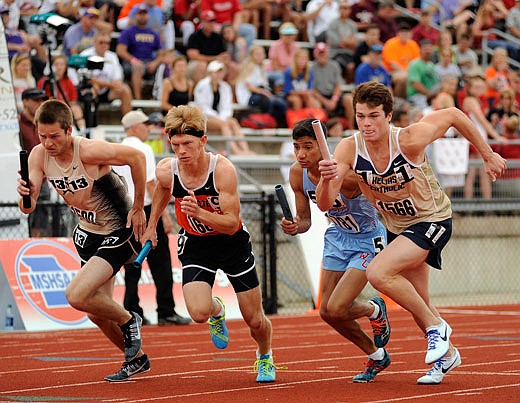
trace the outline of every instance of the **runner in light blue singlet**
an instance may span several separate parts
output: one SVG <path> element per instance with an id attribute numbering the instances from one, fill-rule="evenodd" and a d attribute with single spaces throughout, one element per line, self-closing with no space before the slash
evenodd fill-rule
<path id="1" fill-rule="evenodd" d="M 364 271 L 376 253 L 383 249 L 386 244 L 386 231 L 383 225 L 379 222 L 377 210 L 362 194 L 353 199 L 348 199 L 340 193 L 332 208 L 326 212 L 327 218 L 331 221 L 331 225 L 327 228 L 324 238 L 323 265 L 323 270 L 346 271 L 348 267 Z M 307 168 L 303 168 L 303 180 L 304 192 L 311 201 L 315 203 L 315 197 L 316 185 L 308 178 Z"/>

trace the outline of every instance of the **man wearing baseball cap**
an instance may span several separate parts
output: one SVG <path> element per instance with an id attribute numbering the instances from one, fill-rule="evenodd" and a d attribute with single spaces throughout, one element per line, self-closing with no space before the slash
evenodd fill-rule
<path id="1" fill-rule="evenodd" d="M 246 42 L 248 50 L 257 38 L 257 32 L 255 26 L 249 23 L 245 23 L 243 20 L 242 5 L 240 0 L 200 0 L 200 8 L 202 13 L 209 11 L 213 12 L 215 17 L 215 21 L 218 25 L 219 29 L 225 23 L 231 23 L 239 36 L 243 37 Z"/>
<path id="2" fill-rule="evenodd" d="M 147 27 L 152 29 L 160 33 L 163 27 L 164 19 L 164 13 L 162 9 L 157 5 L 158 1 L 156 0 L 144 0 L 143 2 L 133 6 L 130 11 L 129 18 L 129 25 L 133 24 L 137 14 L 145 9 L 149 16 L 148 20 Z"/>
<path id="3" fill-rule="evenodd" d="M 153 78 L 159 66 L 163 61 L 163 57 L 160 33 L 148 27 L 149 15 L 147 6 L 143 3 L 138 6 L 134 24 L 121 31 L 116 48 L 116 52 L 120 59 L 125 73 L 125 78 L 130 80 L 133 93 L 134 99 L 142 99 L 143 80 L 147 78 Z"/>
<path id="4" fill-rule="evenodd" d="M 19 123 L 21 147 L 29 153 L 36 145 L 41 144 L 34 121 L 36 111 L 43 101 L 49 99 L 43 90 L 36 88 L 28 88 L 22 92 L 23 109 L 19 115 Z M 34 210 L 29 216 L 29 231 L 31 237 L 51 236 L 49 219 L 50 213 L 48 206 L 39 203 Z M 40 200 L 50 200 L 50 190 L 47 181 L 44 181 L 40 190 Z"/>
<path id="5" fill-rule="evenodd" d="M 195 83 L 196 83 L 206 75 L 207 64 L 214 60 L 218 60 L 225 63 L 229 60 L 229 56 L 222 35 L 215 31 L 216 14 L 211 10 L 205 10 L 201 12 L 201 23 L 199 27 L 189 38 L 187 48 L 187 56 L 190 61 L 188 71 L 188 75 L 192 77 Z"/>
<path id="6" fill-rule="evenodd" d="M 63 38 L 63 53 L 68 57 L 72 54 L 78 54 L 83 50 L 91 46 L 92 45 L 93 37 L 97 30 L 95 26 L 99 16 L 99 10 L 93 7 L 80 9 L 80 21 L 69 27 L 66 31 Z"/>
<path id="7" fill-rule="evenodd" d="M 391 78 L 387 70 L 382 66 L 382 54 L 383 46 L 379 44 L 374 44 L 369 49 L 367 55 L 367 61 L 358 66 L 355 71 L 355 85 L 358 85 L 364 82 L 373 81 L 379 82 L 390 88 L 391 88 Z"/>
<path id="8" fill-rule="evenodd" d="M 23 109 L 19 116 L 19 125 L 20 127 L 22 148 L 26 150 L 30 153 L 33 147 L 40 143 L 36 128 L 33 122 L 36 110 L 42 102 L 49 99 L 43 90 L 36 88 L 28 88 L 22 92 Z"/>
<path id="9" fill-rule="evenodd" d="M 314 77 L 314 81 L 313 85 L 314 95 L 319 101 L 322 106 L 330 116 L 340 116 L 345 119 L 349 127 L 354 127 L 354 112 L 352 106 L 352 100 L 350 96 L 342 92 L 341 87 L 343 80 L 341 68 L 338 62 L 329 58 L 329 47 L 325 42 L 320 42 L 316 44 L 313 52 L 315 60 L 312 66 Z"/>
<path id="10" fill-rule="evenodd" d="M 166 209 L 157 223 L 157 247 L 148 254 L 148 262 L 156 288 L 156 296 L 158 319 L 158 325 L 180 325 L 187 324 L 192 321 L 175 313 L 175 304 L 172 291 L 173 283 L 169 245 L 168 234 L 173 228 L 172 220 Z M 150 145 L 144 143 L 150 134 L 149 125 L 152 123 L 147 115 L 140 110 L 127 112 L 121 120 L 127 136 L 121 143 L 143 152 L 146 158 L 146 188 L 144 202 L 144 210 L 148 220 L 150 215 L 152 198 L 155 188 L 155 170 L 156 166 L 154 153 Z M 125 266 L 125 285 L 124 306 L 127 310 L 138 313 L 143 319 L 143 324 L 150 324 L 149 320 L 144 317 L 142 308 L 139 304 L 138 285 L 141 275 L 141 269 L 137 269 L 130 264 Z M 133 200 L 134 188 L 130 168 L 126 166 L 114 166 L 113 170 L 125 178 L 130 196 Z"/>

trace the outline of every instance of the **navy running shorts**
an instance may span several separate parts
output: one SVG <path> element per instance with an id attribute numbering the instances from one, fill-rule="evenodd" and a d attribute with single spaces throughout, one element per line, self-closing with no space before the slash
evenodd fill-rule
<path id="1" fill-rule="evenodd" d="M 451 218 L 437 222 L 422 222 L 412 225 L 399 234 L 395 234 L 387 230 L 387 236 L 388 244 L 399 235 L 404 236 L 408 238 L 421 248 L 429 251 L 426 259 L 426 263 L 435 268 L 441 270 L 442 268 L 442 263 L 441 252 L 451 237 L 452 231 L 452 219 Z"/>

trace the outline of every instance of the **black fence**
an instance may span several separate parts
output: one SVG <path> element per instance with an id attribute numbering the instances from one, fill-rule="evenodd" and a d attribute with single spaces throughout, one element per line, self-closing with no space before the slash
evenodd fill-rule
<path id="1" fill-rule="evenodd" d="M 431 300 L 435 305 L 444 306 L 520 303 L 520 288 L 517 271 L 520 252 L 518 245 L 520 241 L 520 198 L 489 200 L 453 200 L 454 231 L 450 242 L 443 252 L 443 271 L 431 270 Z M 262 292 L 265 312 L 269 314 L 300 314 L 315 308 L 315 299 L 311 291 L 311 284 L 298 237 L 288 236 L 282 232 L 279 224 L 283 213 L 273 194 L 258 192 L 241 198 L 241 215 L 244 223 L 251 236 Z M 41 231 L 42 236 L 63 237 L 70 236 L 77 221 L 67 206 L 61 203 L 39 202 L 41 212 L 40 221 L 48 226 Z M 20 212 L 16 204 L 0 203 L 0 239 L 29 238 L 28 218 Z M 375 291 L 368 285 L 362 297 L 371 297 Z M 173 216 L 173 204 L 168 207 Z"/>
<path id="2" fill-rule="evenodd" d="M 277 298 L 277 290 L 276 265 L 277 261 L 276 242 L 277 217 L 275 200 L 273 195 L 260 194 L 255 196 L 245 197 L 241 199 L 242 216 L 244 224 L 251 235 L 253 247 L 257 264 L 257 270 L 261 281 L 264 309 L 268 314 L 276 314 L 278 305 Z M 73 229 L 77 223 L 77 218 L 69 210 L 68 206 L 61 203 L 46 201 L 38 201 L 38 214 L 26 216 L 20 213 L 17 203 L 0 203 L 0 239 L 7 239 L 26 238 L 37 235 L 47 237 L 70 237 Z M 173 216 L 173 203 L 168 207 Z"/>

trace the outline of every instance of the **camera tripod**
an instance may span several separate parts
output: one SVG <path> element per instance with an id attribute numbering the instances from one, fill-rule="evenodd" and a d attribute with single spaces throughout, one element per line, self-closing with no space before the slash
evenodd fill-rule
<path id="1" fill-rule="evenodd" d="M 45 76 L 44 84 L 42 89 L 54 99 L 58 99 L 58 95 L 70 108 L 70 102 L 67 97 L 53 71 L 52 64 L 51 46 L 48 46 L 48 60 L 47 62 L 48 72 Z M 82 109 L 83 113 L 83 117 L 85 120 L 87 131 L 86 136 L 89 137 L 89 132 L 88 128 L 96 126 L 95 117 L 95 111 L 92 111 L 92 98 L 89 102 L 85 102 L 80 92 L 81 86 L 81 82 L 78 86 L 78 97 L 83 101 L 83 105 Z M 79 133 L 80 129 L 78 124 L 78 120 L 73 116 L 73 122 Z"/>

